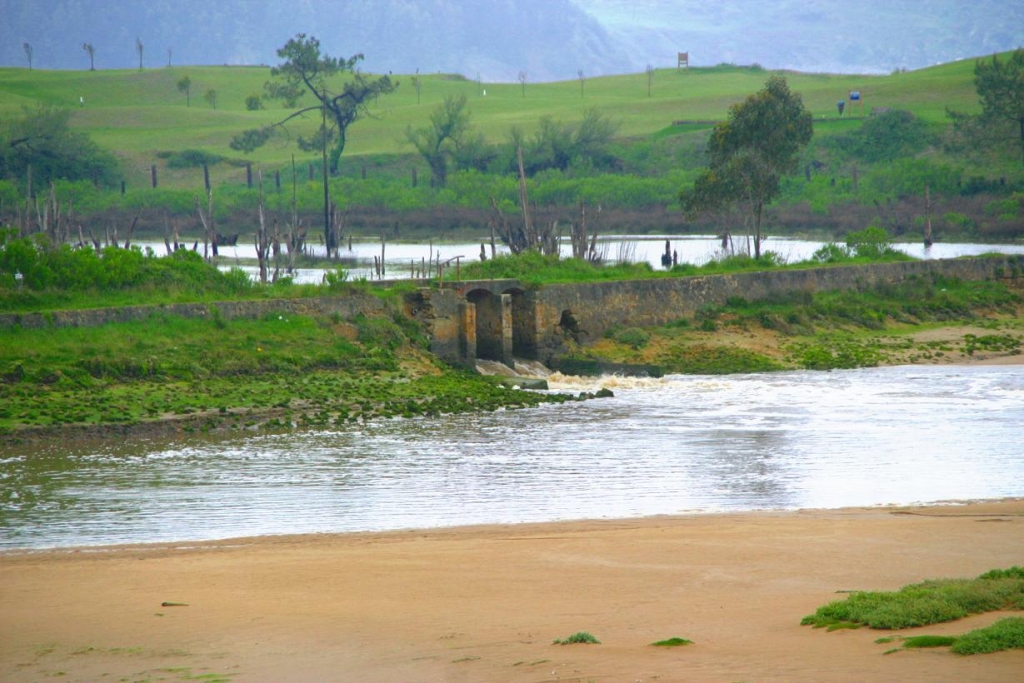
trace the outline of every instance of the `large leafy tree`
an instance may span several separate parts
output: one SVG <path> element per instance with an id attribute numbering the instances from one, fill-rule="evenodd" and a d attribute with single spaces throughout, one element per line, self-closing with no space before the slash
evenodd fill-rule
<path id="1" fill-rule="evenodd" d="M 1019 129 L 1019 137 L 1022 149 L 1022 159 L 1024 159 L 1024 49 L 1018 47 L 1005 62 L 996 54 L 989 60 L 978 60 L 975 65 L 975 85 L 983 110 L 983 117 L 992 120 L 1005 120 L 1016 123 Z"/>
<path id="2" fill-rule="evenodd" d="M 310 138 L 299 137 L 297 143 L 307 151 L 318 150 L 330 144 L 329 169 L 332 174 L 337 172 L 339 160 L 346 143 L 348 127 L 366 114 L 368 105 L 379 97 L 392 92 L 398 85 L 387 76 L 370 77 L 360 72 L 357 67 L 364 55 L 358 53 L 347 59 L 330 57 L 322 52 L 318 39 L 299 33 L 276 52 L 283 62 L 271 70 L 272 79 L 264 85 L 268 98 L 284 101 L 286 106 L 296 106 L 305 95 L 310 94 L 317 100 L 315 104 L 298 109 L 281 120 L 263 128 L 248 130 L 234 137 L 231 143 L 233 149 L 250 152 L 266 143 L 275 131 L 284 127 L 294 119 L 313 112 L 321 114 L 323 123 L 317 134 Z M 340 74 L 349 74 L 342 84 L 331 78 Z"/>
<path id="3" fill-rule="evenodd" d="M 0 178 L 27 179 L 30 167 L 33 181 L 39 187 L 59 179 L 92 181 L 101 184 L 114 184 L 119 176 L 117 159 L 112 153 L 98 146 L 84 133 L 72 129 L 70 125 L 72 111 L 49 105 L 39 105 L 34 108 L 24 108 L 21 115 L 0 123 Z"/>
<path id="4" fill-rule="evenodd" d="M 707 151 L 709 166 L 695 181 L 693 188 L 683 190 L 679 196 L 684 209 L 690 216 L 707 211 L 717 211 L 733 205 L 740 205 L 748 217 L 754 238 L 755 258 L 760 258 L 764 209 L 780 193 L 782 176 L 797 171 L 800 150 L 810 141 L 813 133 L 812 116 L 805 108 L 799 94 L 791 92 L 785 78 L 773 75 L 763 89 L 730 108 L 727 121 L 715 126 L 708 142 Z"/>

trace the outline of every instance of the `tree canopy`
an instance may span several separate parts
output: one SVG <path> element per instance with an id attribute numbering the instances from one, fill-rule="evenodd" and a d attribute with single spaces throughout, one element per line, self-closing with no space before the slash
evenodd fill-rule
<path id="1" fill-rule="evenodd" d="M 754 238 L 755 258 L 760 258 L 760 249 L 764 208 L 781 192 L 781 177 L 797 170 L 799 152 L 811 139 L 813 133 L 812 114 L 805 109 L 800 94 L 791 92 L 784 77 L 772 76 L 763 89 L 730 108 L 727 121 L 715 126 L 707 145 L 709 166 L 696 180 L 692 189 L 684 189 L 679 196 L 685 212 L 692 215 L 705 211 L 715 211 L 739 203 L 748 215 Z"/>
<path id="2" fill-rule="evenodd" d="M 283 101 L 286 106 L 296 106 L 305 95 L 310 94 L 317 100 L 316 104 L 301 108 L 275 123 L 262 128 L 248 130 L 234 137 L 231 143 L 232 149 L 250 152 L 266 143 L 277 129 L 284 127 L 290 121 L 311 112 L 321 112 L 326 122 L 312 139 L 300 137 L 296 140 L 302 149 L 309 150 L 320 149 L 322 145 L 330 145 L 329 168 L 332 174 L 337 172 L 338 162 L 345 147 L 348 127 L 366 114 L 368 105 L 382 95 L 392 92 L 398 85 L 387 76 L 369 77 L 356 68 L 364 55 L 358 54 L 346 59 L 332 57 L 323 53 L 318 39 L 299 33 L 276 52 L 284 61 L 271 70 L 272 79 L 265 84 L 267 98 Z M 330 78 L 340 74 L 349 74 L 340 88 Z"/>
<path id="3" fill-rule="evenodd" d="M 1013 52 L 1008 60 L 1002 61 L 997 53 L 989 60 L 977 60 L 974 71 L 975 85 L 983 110 L 983 117 L 994 120 L 1002 119 L 1017 123 L 1019 130 L 1019 137 L 1022 149 L 1022 159 L 1024 159 L 1024 49 L 1020 48 Z"/>
<path id="4" fill-rule="evenodd" d="M 835 135 L 827 140 L 826 145 L 851 158 L 871 163 L 891 161 L 916 154 L 927 148 L 933 141 L 926 124 L 908 111 L 896 109 L 868 117 L 858 129 L 849 133 Z"/>
<path id="5" fill-rule="evenodd" d="M 118 174 L 118 161 L 112 153 L 98 146 L 86 134 L 70 129 L 71 111 L 50 105 L 40 105 L 34 108 L 24 108 L 22 115 L 0 124 L 0 178 L 24 179 L 28 177 L 28 168 L 31 167 L 33 182 L 41 186 L 57 179 L 87 180 L 103 184 L 114 184 Z"/>

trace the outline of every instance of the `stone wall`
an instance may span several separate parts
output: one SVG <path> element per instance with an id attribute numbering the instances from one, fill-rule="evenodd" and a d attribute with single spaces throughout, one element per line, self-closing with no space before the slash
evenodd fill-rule
<path id="1" fill-rule="evenodd" d="M 701 307 L 723 305 L 731 296 L 756 301 L 780 294 L 866 288 L 931 274 L 968 280 L 1024 278 L 1024 256 L 1004 256 L 732 274 L 630 281 L 553 285 L 529 289 L 516 280 L 446 283 L 442 289 L 422 288 L 390 303 L 371 294 L 351 293 L 316 298 L 141 306 L 41 313 L 0 314 L 0 329 L 18 326 L 29 328 L 88 326 L 144 320 L 158 314 L 199 318 L 259 318 L 276 314 L 334 316 L 349 320 L 358 315 L 381 315 L 400 311 L 420 323 L 431 342 L 431 351 L 450 364 L 472 364 L 479 355 L 508 363 L 512 353 L 549 364 L 567 351 L 567 339 L 583 343 L 599 339 L 612 326 L 653 327 L 694 315 Z"/>
<path id="2" fill-rule="evenodd" d="M 917 261 L 859 266 L 841 266 L 806 269 L 646 280 L 546 286 L 536 293 L 537 360 L 548 362 L 566 350 L 565 339 L 574 335 L 581 343 L 598 339 L 612 326 L 652 327 L 662 325 L 683 317 L 690 317 L 704 306 L 724 304 L 730 297 L 742 297 L 750 301 L 762 300 L 774 295 L 803 291 L 811 292 L 866 288 L 885 283 L 895 283 L 911 277 L 932 274 L 968 280 L 984 280 L 998 278 L 1024 277 L 1024 256 Z"/>
<path id="3" fill-rule="evenodd" d="M 43 313 L 16 313 L 0 314 L 0 328 L 19 326 L 26 328 L 65 327 L 80 327 L 147 320 L 155 315 L 166 315 L 193 318 L 211 318 L 218 316 L 226 320 L 237 318 L 256 319 L 275 314 L 304 315 L 334 315 L 347 320 L 359 314 L 376 315 L 385 312 L 387 304 L 381 298 L 368 294 L 356 293 L 327 297 L 292 299 L 278 299 L 263 301 L 232 301 L 207 304 L 179 304 L 132 306 L 111 308 L 55 311 Z"/>

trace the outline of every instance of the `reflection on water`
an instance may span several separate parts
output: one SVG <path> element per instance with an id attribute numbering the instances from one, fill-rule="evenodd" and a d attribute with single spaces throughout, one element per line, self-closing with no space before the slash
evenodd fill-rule
<path id="1" fill-rule="evenodd" d="M 195 436 L 182 441 L 146 441 L 52 449 L 41 452 L 0 449 L 0 549 L 219 538 L 274 533 L 328 532 L 667 514 L 681 512 L 865 505 L 1024 495 L 1024 462 L 1019 433 L 1024 420 L 1024 367 L 902 367 L 821 373 L 801 372 L 723 377 L 670 377 L 658 380 L 551 378 L 553 388 L 577 391 L 603 384 L 613 389 L 616 398 L 488 414 L 378 421 L 345 431 L 222 437 Z"/>

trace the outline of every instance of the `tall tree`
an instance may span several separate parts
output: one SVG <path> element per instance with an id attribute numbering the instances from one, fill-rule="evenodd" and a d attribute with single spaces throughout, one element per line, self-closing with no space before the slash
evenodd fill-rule
<path id="1" fill-rule="evenodd" d="M 330 143 L 329 164 L 330 173 L 337 173 L 339 160 L 346 143 L 348 127 L 365 115 L 369 104 L 381 96 L 393 92 L 397 85 L 387 76 L 375 78 L 366 76 L 356 68 L 364 56 L 358 53 L 347 59 L 331 57 L 321 52 L 319 40 L 299 33 L 276 52 L 284 61 L 270 71 L 274 79 L 264 84 L 268 98 L 281 100 L 293 106 L 304 94 L 310 94 L 317 100 L 317 104 L 301 108 L 275 123 L 263 128 L 247 130 L 232 139 L 231 148 L 249 153 L 266 143 L 277 128 L 284 127 L 291 120 L 312 112 L 320 113 L 329 125 L 322 125 L 317 135 L 311 138 L 297 138 L 298 145 L 306 151 L 320 150 L 322 145 Z M 331 77 L 340 74 L 349 74 L 339 89 Z"/>
<path id="2" fill-rule="evenodd" d="M 190 107 L 190 92 L 192 83 L 190 78 L 187 74 L 176 82 L 176 86 L 178 91 L 186 95 L 186 106 Z"/>
<path id="3" fill-rule="evenodd" d="M 143 70 L 143 61 L 144 45 L 139 37 L 137 37 L 135 45 L 136 51 L 138 55 L 139 61 L 139 70 Z"/>
<path id="4" fill-rule="evenodd" d="M 470 127 L 470 116 L 465 95 L 457 96 L 446 96 L 443 102 L 430 114 L 430 125 L 422 128 L 414 129 L 410 126 L 406 130 L 406 137 L 430 166 L 435 186 L 444 186 L 447 179 L 449 163 L 458 151 Z"/>
<path id="5" fill-rule="evenodd" d="M 33 66 L 33 48 L 31 44 L 27 42 L 23 42 L 23 48 L 27 57 L 28 62 L 29 70 L 32 70 Z"/>
<path id="6" fill-rule="evenodd" d="M 687 214 L 694 215 L 703 211 L 715 211 L 734 204 L 740 204 L 748 215 L 754 238 L 755 258 L 760 258 L 764 208 L 780 193 L 782 176 L 797 170 L 799 152 L 811 139 L 813 133 L 812 114 L 805 109 L 800 95 L 791 92 L 784 77 L 772 76 L 763 89 L 731 107 L 726 121 L 715 126 L 707 145 L 709 166 L 696 180 L 692 189 L 684 189 L 680 195 L 682 205 Z"/>
<path id="7" fill-rule="evenodd" d="M 978 60 L 974 66 L 975 85 L 983 110 L 983 117 L 995 120 L 1002 119 L 1017 123 L 1019 130 L 1019 138 L 1022 150 L 1022 160 L 1024 160 L 1024 48 L 1018 48 L 1005 62 L 1000 59 L 998 54 L 994 55 L 990 61 Z"/>
<path id="8" fill-rule="evenodd" d="M 94 63 L 95 47 L 90 43 L 86 42 L 82 44 L 82 48 L 88 55 L 90 62 L 90 71 L 95 71 Z"/>
<path id="9" fill-rule="evenodd" d="M 213 109 L 217 109 L 217 98 L 218 94 L 215 89 L 208 89 L 203 96 L 206 101 Z"/>

